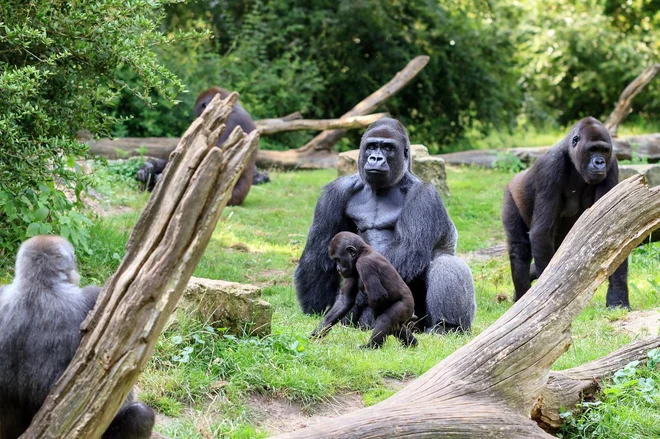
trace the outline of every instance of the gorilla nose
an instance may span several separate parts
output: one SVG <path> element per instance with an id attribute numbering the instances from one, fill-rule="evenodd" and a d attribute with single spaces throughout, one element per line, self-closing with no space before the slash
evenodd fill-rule
<path id="1" fill-rule="evenodd" d="M 383 161 L 384 159 L 384 157 L 380 155 L 372 155 L 368 157 L 368 161 L 371 163 L 378 163 Z"/>
<path id="2" fill-rule="evenodd" d="M 594 164 L 597 169 L 601 170 L 605 168 L 605 165 L 606 163 L 603 157 L 598 157 L 594 160 Z"/>

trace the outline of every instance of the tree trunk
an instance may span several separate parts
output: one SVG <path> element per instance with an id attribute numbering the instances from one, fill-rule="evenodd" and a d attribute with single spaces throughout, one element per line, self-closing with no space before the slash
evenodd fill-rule
<path id="1" fill-rule="evenodd" d="M 644 340 L 636 341 L 625 346 L 611 354 L 581 366 L 561 371 L 551 371 L 548 381 L 532 411 L 532 418 L 547 431 L 556 431 L 565 423 L 560 415 L 561 412 L 574 407 L 583 400 L 593 401 L 601 390 L 602 380 L 625 366 L 632 361 L 646 359 L 649 350 L 660 347 L 660 337 L 655 336 Z"/>
<path id="2" fill-rule="evenodd" d="M 104 287 L 97 304 L 82 326 L 83 336 L 80 346 L 66 371 L 53 389 L 22 438 L 67 439 L 98 438 L 109 424 L 153 352 L 154 345 L 200 258 L 237 180 L 258 143 L 258 133 L 244 134 L 238 126 L 221 147 L 214 146 L 225 127 L 224 123 L 239 97 L 233 92 L 226 100 L 215 97 L 201 116 L 194 121 L 179 143 L 129 239 L 121 266 Z"/>
<path id="3" fill-rule="evenodd" d="M 387 115 L 386 113 L 378 113 L 368 115 L 337 119 L 322 119 L 318 120 L 306 119 L 291 120 L 277 119 L 269 119 L 259 120 L 255 122 L 260 135 L 267 135 L 285 131 L 306 130 L 323 130 L 339 128 L 350 129 L 365 127 Z"/>
<path id="4" fill-rule="evenodd" d="M 648 67 L 624 89 L 613 111 L 604 124 L 612 137 L 617 137 L 618 128 L 622 121 L 628 116 L 631 111 L 631 105 L 634 98 L 647 84 L 651 82 L 658 72 L 660 72 L 660 64 L 653 64 Z"/>
<path id="5" fill-rule="evenodd" d="M 277 438 L 402 438 L 407 437 L 486 438 L 552 438 L 530 419 L 530 414 L 547 382 L 552 364 L 571 344 L 570 331 L 572 321 L 590 301 L 596 288 L 614 271 L 648 232 L 660 226 L 660 187 L 649 189 L 638 175 L 620 183 L 580 217 L 535 285 L 499 319 L 485 331 L 390 398 L 376 405 Z"/>

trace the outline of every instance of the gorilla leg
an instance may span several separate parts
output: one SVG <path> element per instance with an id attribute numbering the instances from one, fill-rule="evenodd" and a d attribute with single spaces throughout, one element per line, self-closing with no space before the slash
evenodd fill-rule
<path id="1" fill-rule="evenodd" d="M 386 337 L 391 334 L 397 335 L 399 331 L 399 326 L 403 327 L 403 323 L 408 320 L 411 312 L 410 305 L 407 304 L 400 300 L 393 304 L 379 315 L 375 319 L 373 332 L 367 344 L 361 347 L 364 348 L 380 348 L 382 345 Z"/>
<path id="2" fill-rule="evenodd" d="M 609 283 L 606 298 L 606 305 L 609 309 L 618 306 L 626 308 L 630 311 L 628 286 L 627 282 L 628 274 L 628 258 L 622 262 L 622 263 L 612 275 L 609 279 Z"/>
<path id="3" fill-rule="evenodd" d="M 427 272 L 426 312 L 431 325 L 426 332 L 437 331 L 445 332 L 449 327 L 464 331 L 470 330 L 476 311 L 476 305 L 475 292 L 472 274 L 466 263 L 456 256 L 445 254 L 439 254 L 432 260 Z"/>
<path id="4" fill-rule="evenodd" d="M 515 292 L 514 297 L 514 301 L 519 300 L 531 287 L 532 276 L 537 279 L 535 268 L 532 273 L 531 267 L 532 257 L 531 244 L 527 227 L 508 189 L 505 193 L 503 213 L 503 221 L 507 239 L 507 245 L 510 261 L 510 265 Z"/>
<path id="5" fill-rule="evenodd" d="M 102 437 L 102 439 L 149 439 L 155 422 L 155 415 L 152 409 L 140 402 L 133 402 L 129 403 L 125 403 L 119 411 Z"/>
<path id="6" fill-rule="evenodd" d="M 408 326 L 404 324 L 400 327 L 398 331 L 395 331 L 394 335 L 396 336 L 405 347 L 411 347 L 417 346 L 418 343 L 416 339 L 413 335 Z"/>

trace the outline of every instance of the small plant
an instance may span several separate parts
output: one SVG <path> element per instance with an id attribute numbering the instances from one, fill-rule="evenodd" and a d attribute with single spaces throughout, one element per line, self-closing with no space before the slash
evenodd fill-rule
<path id="1" fill-rule="evenodd" d="M 505 152 L 501 151 L 497 153 L 496 158 L 493 164 L 493 168 L 503 171 L 511 173 L 516 173 L 526 169 L 526 165 L 519 157 L 509 152 Z"/>

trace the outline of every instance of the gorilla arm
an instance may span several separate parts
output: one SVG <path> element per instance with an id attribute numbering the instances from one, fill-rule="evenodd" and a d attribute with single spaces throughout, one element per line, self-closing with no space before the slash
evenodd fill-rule
<path id="1" fill-rule="evenodd" d="M 455 228 L 436 190 L 431 184 L 421 183 L 412 187 L 408 193 L 401 215 L 398 220 L 395 229 L 396 238 L 383 253 L 396 269 L 406 283 L 411 282 L 425 271 L 433 257 L 435 250 L 439 248 L 445 252 L 453 255 L 455 251 L 457 236 Z"/>
<path id="2" fill-rule="evenodd" d="M 335 265 L 328 255 L 328 245 L 336 233 L 343 231 L 356 231 L 356 226 L 345 216 L 346 206 L 349 198 L 358 188 L 361 183 L 357 174 L 335 180 L 326 186 L 316 205 L 313 221 L 310 227 L 307 241 L 294 275 L 294 286 L 303 312 L 308 314 L 321 313 L 334 304 L 340 285 L 340 277 L 336 270 Z"/>

